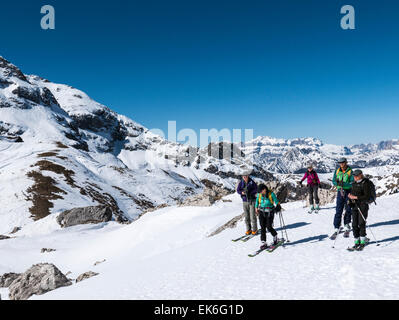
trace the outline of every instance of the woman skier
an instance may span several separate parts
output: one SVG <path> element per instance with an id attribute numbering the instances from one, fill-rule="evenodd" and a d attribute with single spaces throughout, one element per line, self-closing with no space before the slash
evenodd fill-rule
<path id="1" fill-rule="evenodd" d="M 300 182 L 301 186 L 305 179 L 307 179 L 307 184 L 309 196 L 309 202 L 311 207 L 310 208 L 309 213 L 312 213 L 313 211 L 317 211 L 321 208 L 319 208 L 319 203 L 318 190 L 320 183 L 320 181 L 316 172 L 314 169 L 312 164 L 310 164 L 307 169 L 307 171 L 304 176 Z M 314 204 L 315 202 L 316 206 L 315 208 Z"/>
<path id="2" fill-rule="evenodd" d="M 264 249 L 268 247 L 266 240 L 266 229 L 272 234 L 273 238 L 273 246 L 278 244 L 277 232 L 273 227 L 274 213 L 276 209 L 280 207 L 279 201 L 274 193 L 268 189 L 266 185 L 261 184 L 258 190 L 259 192 L 255 204 L 256 215 L 259 217 L 259 221 L 261 228 L 261 245 L 260 249 Z"/>

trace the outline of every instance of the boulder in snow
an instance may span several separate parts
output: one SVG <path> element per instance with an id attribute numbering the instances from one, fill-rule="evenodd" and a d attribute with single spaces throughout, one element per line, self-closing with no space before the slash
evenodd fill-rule
<path id="1" fill-rule="evenodd" d="M 20 274 L 14 273 L 6 273 L 1 276 L 0 277 L 0 287 L 4 288 L 8 288 L 12 283 L 12 282 L 20 276 Z"/>
<path id="2" fill-rule="evenodd" d="M 62 212 L 57 218 L 57 222 L 64 228 L 81 224 L 98 223 L 110 221 L 112 218 L 112 211 L 109 207 L 105 206 L 91 206 L 89 207 L 76 208 Z"/>
<path id="3" fill-rule="evenodd" d="M 29 298 L 33 295 L 40 295 L 64 286 L 68 286 L 72 284 L 71 282 L 54 264 L 42 263 L 34 265 L 24 273 L 18 276 L 12 283 L 9 288 L 9 296 L 10 300 L 25 300 Z"/>
<path id="4" fill-rule="evenodd" d="M 80 282 L 81 281 L 85 280 L 94 276 L 98 276 L 96 275 L 100 274 L 95 272 L 89 271 L 87 272 L 86 272 L 82 274 L 76 279 L 76 283 Z"/>

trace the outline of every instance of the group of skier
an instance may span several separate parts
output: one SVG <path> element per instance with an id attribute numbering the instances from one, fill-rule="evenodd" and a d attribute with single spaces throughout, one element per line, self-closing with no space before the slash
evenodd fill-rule
<path id="1" fill-rule="evenodd" d="M 349 166 L 346 158 L 341 158 L 338 162 L 339 166 L 334 172 L 332 182 L 337 190 L 336 205 L 336 210 L 333 223 L 334 227 L 334 231 L 330 239 L 335 240 L 340 232 L 344 231 L 344 237 L 349 237 L 352 223 L 352 228 L 355 244 L 348 250 L 362 250 L 369 240 L 366 236 L 366 220 L 368 216 L 369 204 L 375 201 L 375 186 L 369 179 L 365 177 L 362 171 L 358 169 L 354 170 Z M 281 211 L 281 207 L 280 202 L 275 193 L 263 184 L 257 185 L 253 179 L 248 174 L 244 174 L 237 187 L 237 193 L 242 197 L 246 228 L 246 234 L 241 238 L 248 239 L 260 233 L 257 226 L 257 218 L 259 219 L 260 229 L 261 246 L 259 252 L 265 250 L 271 251 L 284 242 L 284 239 L 278 239 L 276 230 L 273 227 L 274 216 Z M 310 164 L 302 179 L 299 182 L 301 186 L 306 179 L 310 205 L 309 213 L 318 212 L 320 208 L 320 200 L 318 195 L 318 191 L 321 184 L 320 180 L 312 164 Z M 266 230 L 273 236 L 273 242 L 269 246 L 266 241 Z M 344 215 L 344 228 L 341 227 L 343 213 Z"/>

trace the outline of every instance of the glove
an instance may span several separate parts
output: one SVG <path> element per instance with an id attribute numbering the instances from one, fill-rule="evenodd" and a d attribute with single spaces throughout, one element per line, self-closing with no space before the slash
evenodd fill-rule
<path id="1" fill-rule="evenodd" d="M 299 181 L 299 183 L 302 187 L 303 182 L 304 181 Z"/>
<path id="2" fill-rule="evenodd" d="M 282 209 L 280 204 L 279 204 L 275 207 L 274 212 L 277 213 L 281 211 L 281 209 Z"/>

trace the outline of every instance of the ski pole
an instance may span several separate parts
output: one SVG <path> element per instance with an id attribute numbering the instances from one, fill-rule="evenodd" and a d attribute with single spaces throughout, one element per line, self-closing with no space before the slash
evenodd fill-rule
<path id="1" fill-rule="evenodd" d="M 333 244 L 332 248 L 335 248 L 335 246 L 338 236 L 339 236 L 340 228 L 338 228 L 337 236 L 336 237 Z M 342 218 L 341 221 L 342 223 Z"/>
<path id="2" fill-rule="evenodd" d="M 284 237 L 283 230 L 283 226 L 281 218 L 281 215 L 279 215 L 280 226 L 281 232 L 281 236 L 282 240 Z"/>
<path id="3" fill-rule="evenodd" d="M 371 227 L 368 224 L 366 219 L 365 219 L 363 214 L 360 208 L 356 202 L 356 206 L 364 221 L 365 221 L 366 227 L 368 227 L 370 231 L 373 236 L 373 237 L 377 244 L 375 245 L 378 246 L 380 245 L 379 242 L 372 231 Z"/>
<path id="4" fill-rule="evenodd" d="M 279 213 L 282 221 L 283 223 L 285 233 L 287 238 L 287 242 L 289 242 L 287 230 L 283 216 L 281 210 Z"/>

